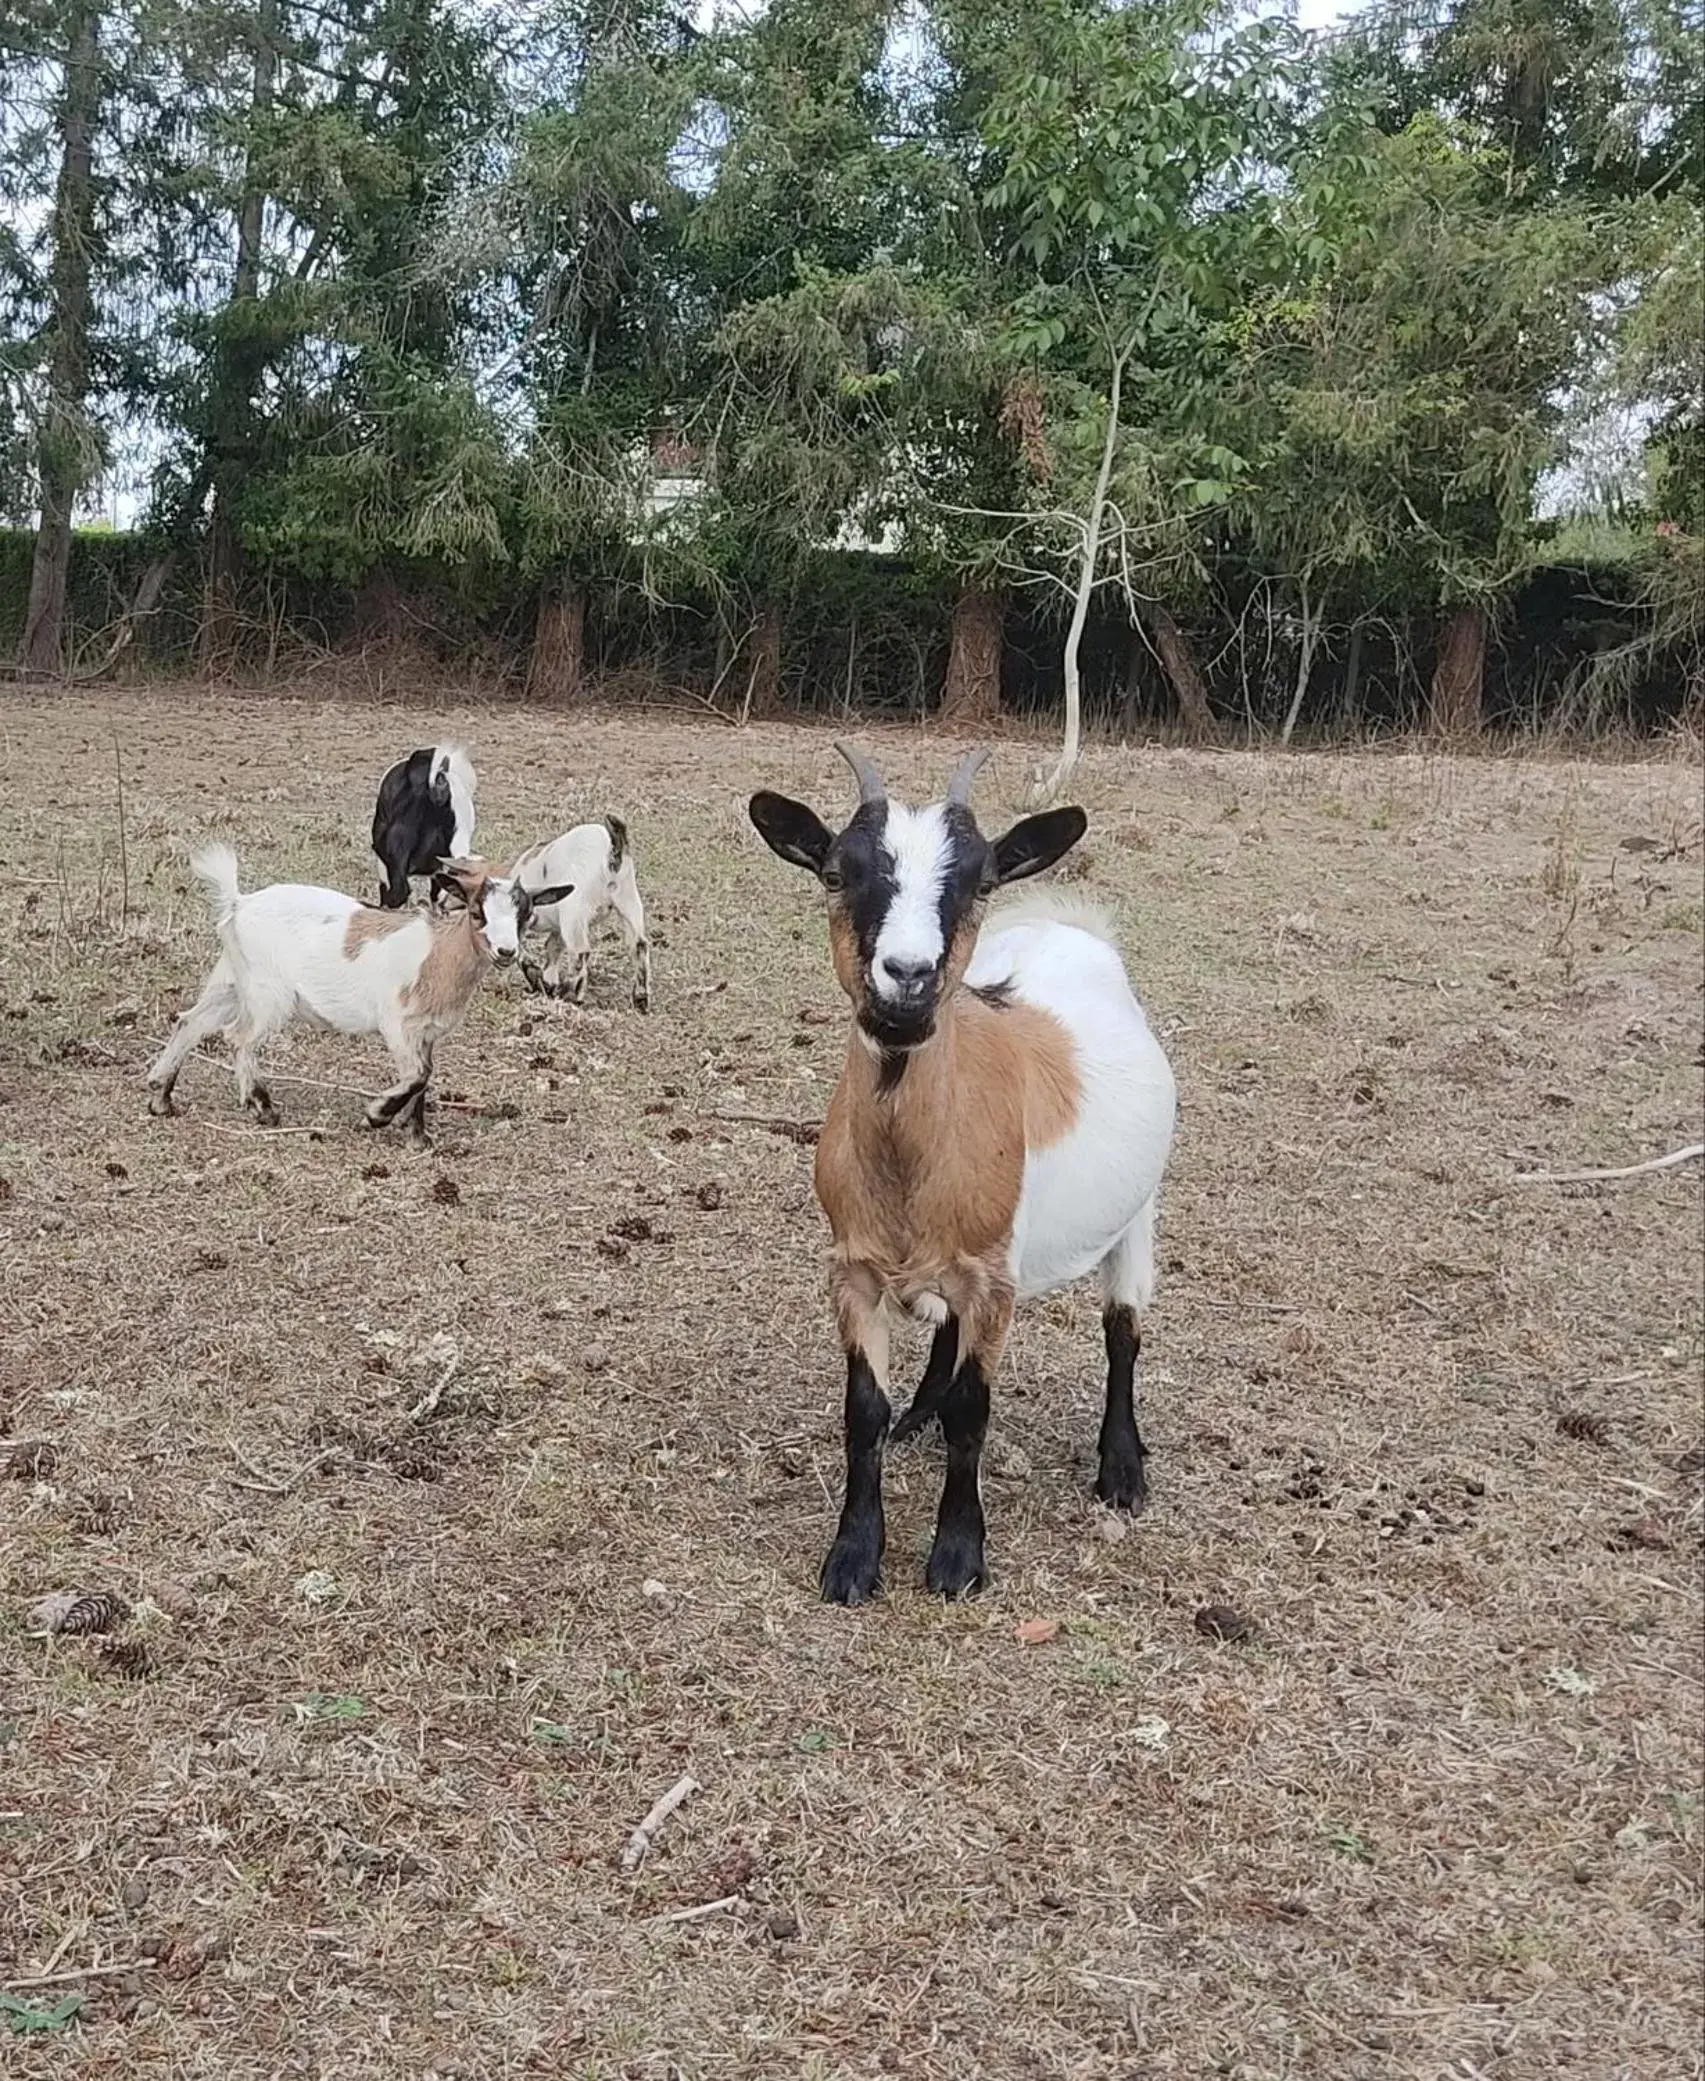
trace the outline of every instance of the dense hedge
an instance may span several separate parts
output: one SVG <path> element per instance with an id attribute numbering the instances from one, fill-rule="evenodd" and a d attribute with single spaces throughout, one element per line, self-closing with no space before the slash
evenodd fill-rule
<path id="1" fill-rule="evenodd" d="M 947 667 L 952 594 L 889 559 L 849 553 L 824 557 L 814 579 L 784 616 L 783 683 L 789 705 L 811 712 L 922 712 L 938 700 Z M 1541 568 L 1515 596 L 1495 628 L 1487 659 L 1483 714 L 1489 727 L 1520 731 L 1544 726 L 1593 659 L 1628 642 L 1642 624 L 1634 575 L 1628 565 Z M 722 658 L 712 603 L 691 597 L 661 603 L 630 587 L 593 597 L 587 622 L 587 667 L 595 685 L 672 688 L 701 699 L 710 696 Z M 392 622 L 381 638 L 402 637 L 445 669 L 522 682 L 537 600 L 523 593 L 478 603 L 426 567 L 388 574 Z M 312 586 L 255 573 L 245 595 L 247 668 L 289 673 L 306 647 L 349 650 L 374 640 L 374 588 Z M 1273 725 L 1293 690 L 1295 628 L 1252 607 L 1239 624 L 1229 613 L 1191 629 L 1216 706 L 1225 717 Z M 1083 677 L 1092 721 L 1138 729 L 1172 712 L 1157 662 L 1108 594 L 1086 630 Z M 1368 623 L 1359 642 L 1355 728 L 1404 729 L 1420 714 L 1433 664 L 1434 626 L 1421 620 Z M 70 609 L 77 656 L 90 662 L 101 656 L 155 550 L 136 534 L 80 532 L 74 541 Z M 1016 600 L 1008 617 L 1002 698 L 1014 714 L 1043 716 L 1059 707 L 1062 604 L 1033 597 Z M 202 578 L 193 556 L 179 564 L 125 671 L 182 672 L 193 662 Z M 1649 729 L 1678 714 L 1687 699 L 1689 660 L 1659 657 L 1625 678 L 1607 722 Z M 1341 712 L 1350 643 L 1341 629 L 1318 652 L 1303 716 L 1304 734 L 1335 734 L 1352 720 Z M 34 537 L 0 530 L 0 656 L 16 653 L 22 634 Z M 722 699 L 738 699 L 739 673 L 727 675 Z"/>

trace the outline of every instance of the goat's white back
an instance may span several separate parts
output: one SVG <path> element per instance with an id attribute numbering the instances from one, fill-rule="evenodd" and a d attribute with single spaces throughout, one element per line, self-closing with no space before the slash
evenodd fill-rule
<path id="1" fill-rule="evenodd" d="M 475 823 L 474 790 L 475 778 L 470 759 L 462 745 L 447 744 L 435 747 L 429 778 L 443 772 L 448 782 L 454 826 L 452 855 L 462 859 L 471 855 Z"/>
<path id="2" fill-rule="evenodd" d="M 245 995 L 281 1020 L 298 1008 L 342 1032 L 358 1034 L 374 1030 L 378 1007 L 400 999 L 416 978 L 429 950 L 432 929 L 424 913 L 393 930 L 367 938 L 352 957 L 345 951 L 351 920 L 367 907 L 341 892 L 309 885 L 277 884 L 240 898 L 229 921 L 227 945 L 244 973 Z"/>

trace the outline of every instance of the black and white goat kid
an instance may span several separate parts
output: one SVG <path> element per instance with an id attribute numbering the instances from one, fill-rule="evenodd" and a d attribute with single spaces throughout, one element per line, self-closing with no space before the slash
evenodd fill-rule
<path id="1" fill-rule="evenodd" d="M 452 743 L 414 751 L 388 768 L 379 786 L 372 828 L 372 848 L 386 873 L 379 900 L 383 908 L 399 909 L 408 905 L 411 877 L 437 877 L 441 860 L 471 858 L 475 819 L 473 767 L 463 747 Z"/>

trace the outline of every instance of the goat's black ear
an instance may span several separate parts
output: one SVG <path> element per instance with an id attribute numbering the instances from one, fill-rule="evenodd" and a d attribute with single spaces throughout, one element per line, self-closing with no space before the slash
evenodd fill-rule
<path id="1" fill-rule="evenodd" d="M 441 873 L 434 873 L 429 884 L 429 898 L 435 906 L 465 907 L 467 900 L 466 890 L 454 877 Z"/>
<path id="2" fill-rule="evenodd" d="M 1053 865 L 1083 837 L 1089 820 L 1081 807 L 1071 806 L 1047 811 L 1021 820 L 995 842 L 993 850 L 997 880 L 1002 885 L 1027 878 Z"/>
<path id="3" fill-rule="evenodd" d="M 526 892 L 530 909 L 536 909 L 551 906 L 561 902 L 574 893 L 574 884 L 563 884 Z"/>
<path id="4" fill-rule="evenodd" d="M 750 819 L 771 850 L 784 860 L 802 867 L 820 877 L 834 837 L 810 807 L 769 791 L 759 791 L 750 798 L 749 809 Z"/>

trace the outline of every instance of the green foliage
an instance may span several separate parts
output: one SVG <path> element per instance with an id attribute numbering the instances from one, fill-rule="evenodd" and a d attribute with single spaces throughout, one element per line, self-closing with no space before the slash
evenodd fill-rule
<path id="1" fill-rule="evenodd" d="M 0 518 L 29 521 L 44 455 L 90 478 L 141 429 L 157 462 L 147 544 L 201 551 L 231 529 L 257 580 L 340 600 L 381 572 L 480 618 L 572 584 L 611 620 L 683 608 L 733 636 L 767 610 L 847 590 L 837 545 L 880 544 L 876 588 L 847 611 L 933 657 L 929 620 L 963 585 L 1033 584 L 1047 597 L 1075 573 L 1105 452 L 1108 490 L 1090 581 L 1207 626 L 1264 594 L 1338 628 L 1508 598 L 1549 548 L 1541 496 L 1595 500 L 1579 429 L 1621 415 L 1646 429 L 1645 466 L 1602 495 L 1646 584 L 1652 630 L 1681 631 L 1690 548 L 1705 534 L 1705 415 L 1698 350 L 1705 162 L 1685 0 L 1380 0 L 1325 38 L 1226 0 L 933 0 L 775 0 L 700 31 L 662 0 L 554 0 L 518 13 L 437 0 L 95 0 L 100 64 L 85 391 L 74 412 L 47 415 L 67 10 L 0 1 Z M 81 538 L 72 559 L 78 626 L 111 625 L 121 603 L 91 596 Z M 15 642 L 11 549 L 0 639 Z"/>
<path id="2" fill-rule="evenodd" d="M 74 1991 L 64 1994 L 47 2007 L 11 1993 L 0 1992 L 0 2013 L 13 2035 L 58 2034 L 79 2018 L 88 2001 L 86 1993 Z"/>

